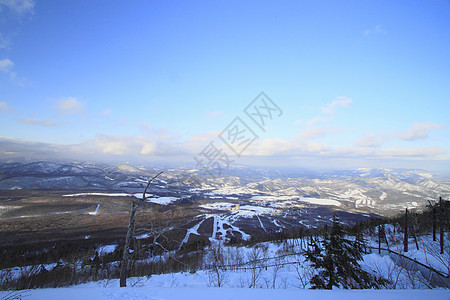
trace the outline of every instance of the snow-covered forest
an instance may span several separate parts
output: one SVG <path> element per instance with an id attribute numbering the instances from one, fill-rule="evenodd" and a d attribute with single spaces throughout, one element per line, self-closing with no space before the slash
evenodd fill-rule
<path id="1" fill-rule="evenodd" d="M 359 295 L 344 293 L 345 289 L 366 289 L 365 296 L 382 297 L 416 297 L 427 293 L 411 293 L 412 290 L 433 290 L 430 295 L 436 299 L 448 297 L 450 261 L 450 234 L 446 229 L 444 220 L 449 215 L 439 215 L 434 219 L 436 212 L 447 209 L 448 202 L 442 202 L 421 213 L 409 213 L 405 222 L 405 215 L 389 219 L 374 219 L 351 227 L 342 225 L 337 216 L 333 220 L 333 225 L 307 232 L 285 233 L 279 232 L 233 243 L 211 238 L 209 245 L 192 244 L 170 250 L 157 240 L 153 240 L 153 245 L 145 244 L 145 239 L 134 239 L 131 250 L 130 273 L 126 290 L 117 289 L 122 248 L 118 245 L 102 245 L 91 251 L 76 250 L 65 258 L 52 263 L 15 266 L 1 269 L 1 286 L 3 290 L 11 290 L 0 294 L 5 299 L 19 299 L 28 295 L 39 298 L 46 290 L 56 298 L 67 292 L 80 296 L 88 291 L 103 297 L 127 297 L 131 299 L 144 297 L 147 293 L 164 298 L 177 298 L 186 293 L 207 295 L 218 293 L 223 296 L 244 295 L 249 289 L 268 290 L 248 293 L 271 298 L 275 295 L 284 295 L 288 298 L 300 295 L 311 297 L 316 294 L 306 294 L 298 290 L 319 289 L 341 290 L 340 296 L 347 298 Z M 72 287 L 53 290 L 47 288 L 71 286 Z M 378 289 L 391 291 L 390 293 L 373 291 Z M 408 224 L 405 243 L 405 224 Z M 30 288 L 45 288 L 36 290 L 26 290 Z M 403 292 L 395 292 L 391 290 L 408 290 Z M 275 289 L 281 294 L 273 294 Z M 327 297 L 325 292 L 319 297 Z"/>

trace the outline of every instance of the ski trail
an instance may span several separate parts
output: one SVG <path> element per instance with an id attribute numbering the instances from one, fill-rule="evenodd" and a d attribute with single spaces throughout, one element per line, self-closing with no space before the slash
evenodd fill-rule
<path id="1" fill-rule="evenodd" d="M 228 218 L 227 221 L 228 222 L 227 224 L 231 227 L 232 231 L 234 231 L 238 232 L 242 235 L 242 239 L 245 240 L 250 240 L 251 236 L 248 234 L 247 234 L 244 232 L 239 228 L 233 225 L 231 221 L 230 222 L 230 218 Z"/>
<path id="2" fill-rule="evenodd" d="M 264 226 L 258 215 L 255 216 L 258 218 L 261 228 L 266 232 L 267 232 L 267 231 Z"/>
<path id="3" fill-rule="evenodd" d="M 211 239 L 214 240 L 216 238 L 217 230 L 218 223 L 217 216 L 214 216 L 213 226 L 213 230 L 212 235 L 210 239 L 211 241 Z"/>
<path id="4" fill-rule="evenodd" d="M 182 242 L 181 243 L 179 248 L 181 248 L 183 244 L 187 243 L 191 234 L 194 234 L 199 235 L 198 232 L 198 230 L 201 225 L 205 220 L 206 219 L 203 219 L 197 224 L 193 227 L 187 230 L 187 232 Z"/>
<path id="5" fill-rule="evenodd" d="M 100 204 L 97 204 L 97 206 L 94 212 L 92 213 L 88 213 L 91 215 L 97 215 L 97 212 L 100 206 Z"/>

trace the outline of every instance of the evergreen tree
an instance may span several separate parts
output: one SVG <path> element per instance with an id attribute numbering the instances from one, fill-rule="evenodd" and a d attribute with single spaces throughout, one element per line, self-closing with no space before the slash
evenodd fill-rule
<path id="1" fill-rule="evenodd" d="M 345 232 L 338 218 L 334 215 L 330 236 L 325 238 L 322 242 L 312 242 L 309 249 L 306 254 L 307 260 L 311 261 L 313 267 L 319 270 L 317 274 L 311 279 L 311 284 L 313 289 L 332 289 L 334 286 L 339 288 L 350 289 L 378 288 L 387 281 L 376 277 L 362 269 L 358 262 L 362 257 L 362 248 L 360 243 L 356 241 L 351 241 L 345 238 Z"/>

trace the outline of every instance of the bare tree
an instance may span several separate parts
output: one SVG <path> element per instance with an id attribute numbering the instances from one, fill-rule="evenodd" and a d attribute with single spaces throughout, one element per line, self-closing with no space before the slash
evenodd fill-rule
<path id="1" fill-rule="evenodd" d="M 399 286 L 404 283 L 399 280 L 405 268 L 403 264 L 396 265 L 392 259 L 387 260 L 383 260 L 375 261 L 367 265 L 374 271 L 377 276 L 387 279 L 386 285 L 385 283 L 386 288 L 393 289 L 401 288 L 405 289 L 407 287 L 403 285 Z"/>
<path id="2" fill-rule="evenodd" d="M 434 263 L 429 263 L 427 257 L 427 264 L 434 268 L 438 269 L 442 269 L 447 276 L 448 282 L 448 286 L 450 286 L 450 233 L 447 233 L 446 237 L 446 241 L 445 241 L 447 245 L 444 249 L 444 253 L 441 253 L 441 248 L 440 243 L 438 244 L 429 240 L 426 241 L 426 251 L 433 259 Z"/>
<path id="3" fill-rule="evenodd" d="M 211 270 L 208 274 L 210 284 L 213 284 L 214 286 L 221 287 L 226 283 L 227 279 L 227 273 L 225 268 L 223 267 L 225 262 L 225 254 L 222 245 L 219 243 L 210 247 L 210 251 L 208 255 L 208 258 L 211 264 Z"/>
<path id="4" fill-rule="evenodd" d="M 297 261 L 298 263 L 294 265 L 295 269 L 297 273 L 297 279 L 298 277 L 300 283 L 299 288 L 306 289 L 312 278 L 315 274 L 315 270 L 311 265 L 309 262 L 305 261 L 304 256 L 298 253 L 297 257 Z"/>
<path id="5" fill-rule="evenodd" d="M 276 282 L 278 277 L 279 273 L 283 267 L 284 259 L 285 258 L 277 258 L 275 263 L 273 267 L 272 265 L 271 271 L 272 279 L 272 288 L 275 289 L 277 288 Z"/>
<path id="6" fill-rule="evenodd" d="M 267 258 L 267 248 L 263 248 L 258 246 L 252 247 L 252 251 L 247 254 L 248 261 L 249 259 L 251 273 L 251 277 L 249 285 L 249 288 L 256 288 L 262 272 L 263 264 L 261 260 L 264 258 Z"/>
<path id="7" fill-rule="evenodd" d="M 129 254 L 130 246 L 135 227 L 135 215 L 139 207 L 148 199 L 154 196 L 146 197 L 146 193 L 149 186 L 151 182 L 163 172 L 160 172 L 148 181 L 147 185 L 143 193 L 142 198 L 138 199 L 134 199 L 131 204 L 128 229 L 124 247 L 123 254 L 122 264 L 120 274 L 120 287 L 126 287 L 126 282 L 128 275 L 129 260 L 130 252 Z"/>

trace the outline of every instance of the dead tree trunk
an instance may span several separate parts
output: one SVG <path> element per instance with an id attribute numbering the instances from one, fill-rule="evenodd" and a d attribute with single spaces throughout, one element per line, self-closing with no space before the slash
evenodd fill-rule
<path id="1" fill-rule="evenodd" d="M 384 239 L 386 243 L 386 248 L 389 249 L 389 244 L 386 234 L 385 226 L 383 223 L 383 231 Z"/>
<path id="2" fill-rule="evenodd" d="M 378 228 L 378 251 L 380 255 L 381 253 L 381 240 L 382 234 L 381 229 L 381 225 L 379 225 Z"/>
<path id="3" fill-rule="evenodd" d="M 445 209 L 445 204 L 440 196 L 439 201 L 439 219 L 440 239 L 440 254 L 444 254 L 444 225 L 446 220 Z"/>
<path id="4" fill-rule="evenodd" d="M 408 210 L 406 207 L 405 212 L 404 234 L 404 252 L 408 252 Z"/>
<path id="5" fill-rule="evenodd" d="M 159 176 L 162 172 L 160 172 L 151 179 L 148 182 L 141 199 L 137 199 L 132 201 L 131 205 L 129 219 L 129 223 L 125 243 L 123 253 L 122 263 L 121 267 L 120 276 L 120 287 L 126 287 L 126 282 L 128 275 L 129 262 L 130 250 L 130 246 L 134 231 L 135 227 L 135 215 L 139 207 L 143 204 L 145 200 L 152 197 L 146 197 L 145 195 L 150 184 L 155 178 Z"/>
<path id="6" fill-rule="evenodd" d="M 415 239 L 416 249 L 419 250 L 419 246 L 416 233 L 413 225 L 412 231 L 414 239 Z"/>
<path id="7" fill-rule="evenodd" d="M 433 241 L 436 241 L 436 209 L 434 206 L 432 209 L 432 225 L 433 237 Z"/>

